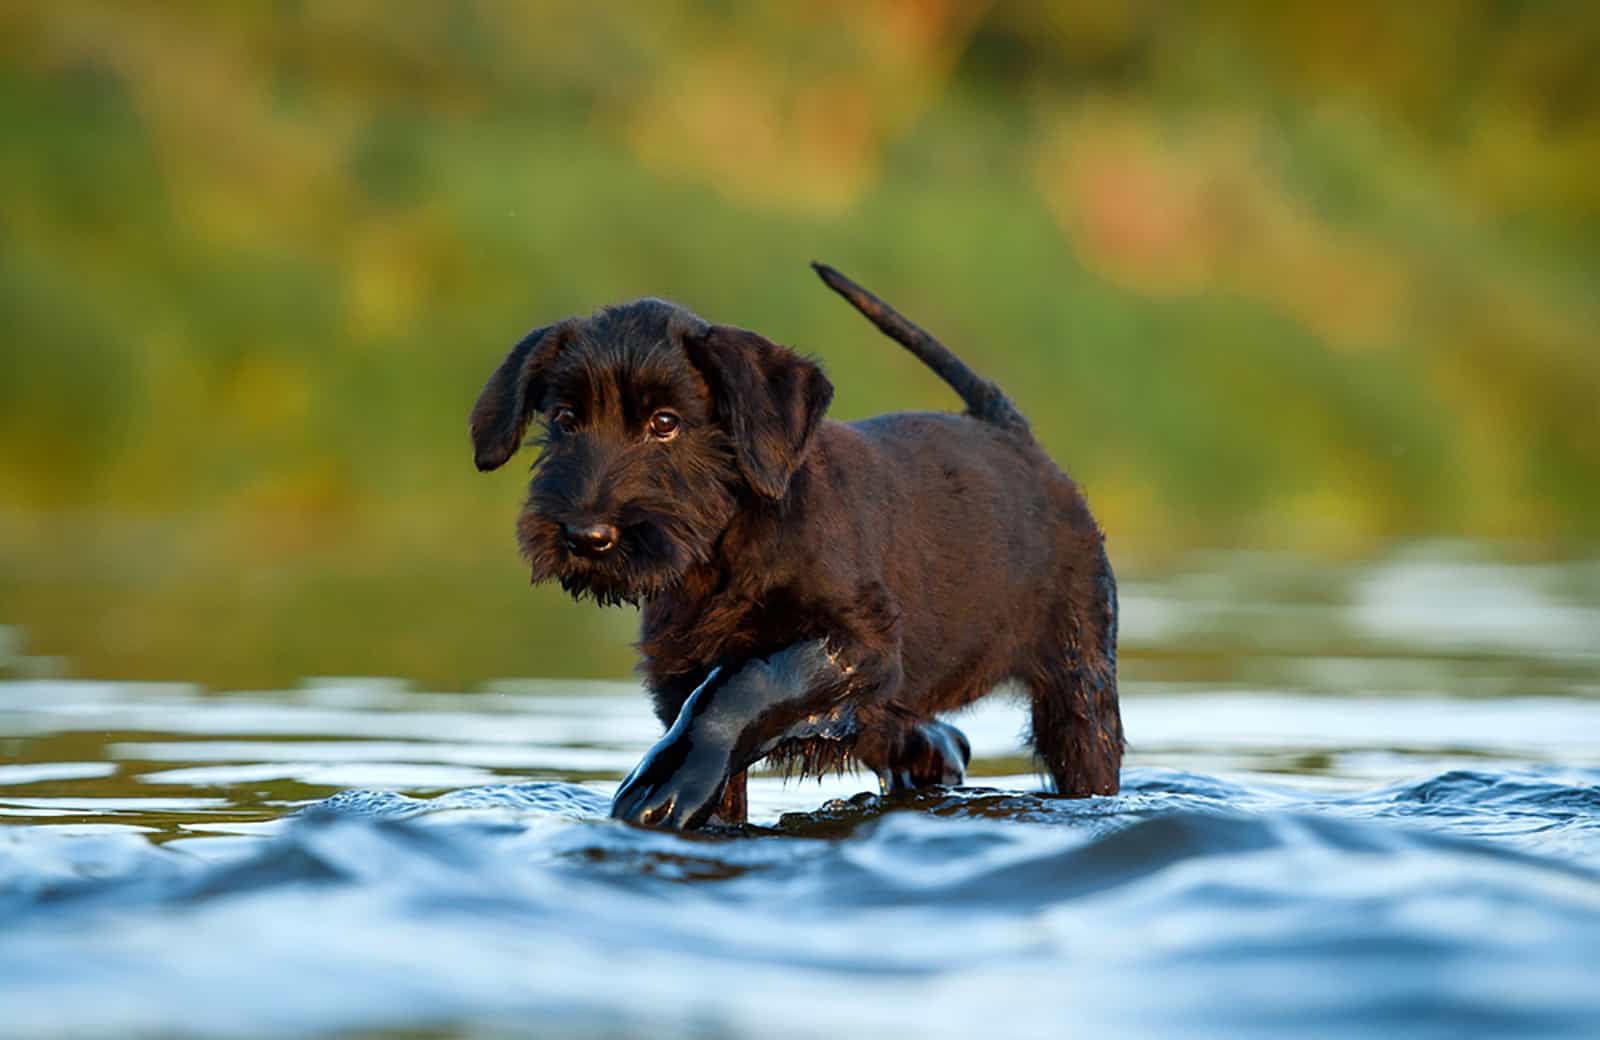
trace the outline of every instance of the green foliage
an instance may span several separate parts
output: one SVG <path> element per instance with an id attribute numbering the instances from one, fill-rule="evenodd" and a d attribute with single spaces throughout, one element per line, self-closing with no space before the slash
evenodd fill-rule
<path id="1" fill-rule="evenodd" d="M 671 296 L 718 320 L 746 324 L 822 357 L 839 386 L 837 415 L 954 405 L 950 393 L 814 283 L 805 261 L 825 258 L 875 289 L 1013 391 L 1045 441 L 1084 484 L 1117 545 L 1155 554 L 1190 545 L 1264 545 L 1349 554 L 1418 533 L 1510 539 L 1554 552 L 1600 535 L 1600 298 L 1600 20 L 1587 3 L 1403 5 L 1143 4 L 665 4 L 83 3 L 0 12 L 0 314 L 0 479 L 10 532 L 0 546 L 0 617 L 83 659 L 114 613 L 60 591 L 80 549 L 39 539 L 68 510 L 110 547 L 155 553 L 154 580 L 197 603 L 234 573 L 299 574 L 293 591 L 258 599 L 254 647 L 283 646 L 322 574 L 392 573 L 415 553 L 475 575 L 516 571 L 509 534 L 518 478 L 473 474 L 462 428 L 468 405 L 502 351 L 532 324 L 641 294 Z M 569 656 L 522 670 L 615 670 L 616 660 L 555 620 Z M 419 646 L 407 670 L 446 678 L 488 651 Z M 183 532 L 143 551 L 110 536 L 129 516 Z M 327 646 L 287 656 L 284 667 L 339 667 Z M 176 631 L 196 613 L 173 606 L 152 624 Z M 553 597 L 538 595 L 529 616 L 564 618 Z M 349 603 L 340 616 L 395 605 Z"/>

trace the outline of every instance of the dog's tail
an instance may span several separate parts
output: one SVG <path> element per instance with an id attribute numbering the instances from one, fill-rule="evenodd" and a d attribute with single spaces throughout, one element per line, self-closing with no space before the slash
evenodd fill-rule
<path id="1" fill-rule="evenodd" d="M 836 270 L 822 263 L 813 262 L 812 266 L 825 284 L 843 297 L 887 335 L 900 343 L 938 375 L 959 394 L 972 417 L 997 426 L 1026 434 L 1030 431 L 1027 422 L 1004 392 L 994 383 L 978 375 L 950 350 L 928 333 L 911 322 L 889 305 Z"/>

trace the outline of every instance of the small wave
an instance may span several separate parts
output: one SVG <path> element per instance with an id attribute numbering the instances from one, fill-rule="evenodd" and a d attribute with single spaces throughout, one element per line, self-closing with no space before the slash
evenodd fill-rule
<path id="1" fill-rule="evenodd" d="M 583 785 L 550 782 L 470 788 L 428 799 L 353 791 L 307 806 L 268 834 L 149 843 L 135 834 L 59 835 L 37 826 L 0 830 L 0 1005 L 23 1032 L 280 1034 L 482 1020 L 582 1034 L 819 1036 L 914 1027 L 919 1036 L 1056 1035 L 1065 1028 L 1273 1036 L 1292 1026 L 1326 1033 L 1448 1031 L 1487 1022 L 1498 1032 L 1578 1032 L 1600 1015 L 1591 973 L 1600 929 L 1600 877 L 1582 862 L 1424 828 L 1384 815 L 1397 804 L 1548 812 L 1550 827 L 1571 826 L 1592 792 L 1578 775 L 1447 773 L 1407 788 L 1294 800 L 1275 790 L 1155 769 L 1131 775 L 1124 795 L 1075 801 L 985 789 L 927 792 L 906 801 L 861 797 L 765 826 L 681 836 L 637 830 L 606 819 L 606 795 Z"/>
<path id="2" fill-rule="evenodd" d="M 1545 812 L 1600 813 L 1600 770 L 1561 769 L 1550 775 L 1533 772 L 1497 773 L 1469 770 L 1453 770 L 1416 784 L 1400 786 L 1392 795 L 1395 803 L 1413 802 L 1424 805 L 1513 808 Z"/>
<path id="3" fill-rule="evenodd" d="M 389 791 L 347 790 L 305 807 L 297 814 L 303 817 L 316 815 L 394 817 L 458 809 L 502 809 L 550 814 L 577 818 L 606 816 L 609 812 L 610 798 L 587 787 L 559 781 L 536 781 L 519 784 L 498 784 L 458 790 L 429 799 L 414 798 Z"/>

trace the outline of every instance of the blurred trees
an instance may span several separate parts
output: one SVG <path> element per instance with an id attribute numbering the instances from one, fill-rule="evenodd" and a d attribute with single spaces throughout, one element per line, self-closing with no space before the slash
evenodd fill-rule
<path id="1" fill-rule="evenodd" d="M 773 4 L 238 2 L 80 0 L 0 6 L 0 304 L 0 492 L 3 620 L 24 620 L 56 571 L 28 569 L 79 551 L 47 549 L 68 510 L 115 557 L 124 516 L 155 514 L 182 528 L 163 574 L 212 574 L 318 558 L 381 571 L 418 555 L 516 570 L 509 533 L 518 480 L 472 474 L 462 420 L 487 371 L 526 326 L 623 298 L 662 294 L 821 355 L 838 381 L 841 418 L 897 407 L 953 407 L 951 395 L 813 283 L 804 261 L 825 257 L 883 294 L 1013 391 L 1045 441 L 1083 483 L 1114 538 L 1146 551 L 1222 543 L 1360 552 L 1398 535 L 1459 534 L 1562 547 L 1600 535 L 1600 177 L 1600 17 L 1587 2 L 1286 5 L 1243 0 L 980 5 L 947 0 Z"/>

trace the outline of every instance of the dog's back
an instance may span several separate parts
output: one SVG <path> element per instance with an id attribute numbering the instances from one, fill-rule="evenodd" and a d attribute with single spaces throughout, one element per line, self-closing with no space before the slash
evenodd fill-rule
<path id="1" fill-rule="evenodd" d="M 814 451 L 828 475 L 826 495 L 841 499 L 829 509 L 854 518 L 853 523 L 834 532 L 834 553 L 858 557 L 865 572 L 880 575 L 900 610 L 904 700 L 926 714 L 958 708 L 1010 678 L 1028 683 L 1041 667 L 1040 657 L 1058 661 L 1067 642 L 1082 643 L 1084 634 L 1071 634 L 1062 597 L 1081 602 L 1098 598 L 1101 585 L 1109 576 L 1100 534 L 1078 489 L 1025 431 L 998 427 L 969 416 L 940 413 L 896 413 L 847 424 L 825 423 Z M 1089 636 L 1096 660 L 1114 655 L 1114 628 L 1099 624 Z"/>
<path id="2" fill-rule="evenodd" d="M 1117 600 L 1114 577 L 1100 531 L 1078 487 L 1036 443 L 1023 416 L 999 387 L 977 374 L 944 345 L 878 298 L 829 266 L 812 264 L 825 283 L 942 377 L 967 404 L 967 414 L 895 413 L 847 425 L 825 424 L 818 443 L 843 471 L 862 471 L 835 485 L 857 489 L 860 500 L 844 506 L 873 517 L 882 573 L 902 611 L 903 678 L 900 698 L 929 714 L 961 707 L 1009 679 L 1019 682 L 1032 693 L 1034 746 L 1063 793 L 1110 793 L 1117 790 L 1123 739 L 1116 683 Z"/>

